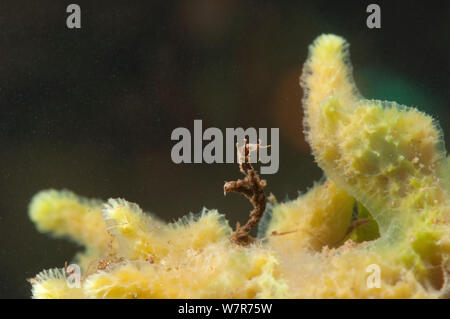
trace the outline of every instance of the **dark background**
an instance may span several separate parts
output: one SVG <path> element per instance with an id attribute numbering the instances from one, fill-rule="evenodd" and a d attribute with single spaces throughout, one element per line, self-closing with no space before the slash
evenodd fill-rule
<path id="1" fill-rule="evenodd" d="M 316 166 L 302 132 L 301 90 L 298 81 L 309 44 L 322 32 L 343 35 L 350 43 L 356 81 L 363 95 L 369 98 L 386 99 L 417 107 L 438 119 L 446 136 L 450 136 L 449 115 L 450 6 L 443 1 L 415 1 L 294 1 L 290 2 L 218 0 L 154 1 L 71 1 L 81 6 L 82 30 L 68 30 L 65 24 L 67 2 L 58 0 L 22 1 L 0 0 L 0 298 L 29 298 L 30 287 L 26 280 L 45 268 L 60 267 L 75 254 L 79 247 L 64 240 L 55 240 L 37 232 L 27 216 L 27 206 L 34 193 L 46 188 L 69 189 L 81 195 L 99 198 L 122 197 L 169 221 L 174 220 L 190 212 L 199 212 L 203 206 L 220 209 L 233 225 L 239 220 L 245 223 L 251 205 L 239 195 L 223 196 L 223 182 L 241 177 L 236 164 L 173 164 L 170 157 L 172 130 L 180 126 L 192 129 L 194 119 L 203 119 L 203 127 L 256 127 L 280 127 L 280 168 L 277 174 L 264 176 L 268 182 L 267 192 L 273 192 L 279 199 L 294 198 L 299 191 L 303 192 L 323 175 Z M 366 28 L 366 6 L 372 2 L 381 5 L 382 29 Z"/>

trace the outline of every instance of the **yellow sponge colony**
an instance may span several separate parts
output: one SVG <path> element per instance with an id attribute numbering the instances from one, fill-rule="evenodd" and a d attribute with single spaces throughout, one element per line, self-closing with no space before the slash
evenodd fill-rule
<path id="1" fill-rule="evenodd" d="M 295 200 L 284 203 L 274 205 L 272 209 L 272 216 L 266 231 L 267 236 L 273 235 L 270 239 L 270 245 L 279 247 L 277 249 L 290 249 L 293 253 L 303 248 L 307 248 L 315 251 L 319 251 L 325 246 L 332 247 L 341 244 L 351 223 L 355 200 L 345 192 L 337 187 L 335 183 L 329 180 L 324 183 L 314 187 L 306 194 Z"/>
<path id="2" fill-rule="evenodd" d="M 82 199 L 69 192 L 45 191 L 36 195 L 30 204 L 29 215 L 40 231 L 71 238 L 87 248 L 76 260 L 82 268 L 79 287 L 68 288 L 66 269 L 55 269 L 42 272 L 31 280 L 33 298 L 434 298 L 450 296 L 450 242 L 449 211 L 450 160 L 446 160 L 441 131 L 431 118 L 418 110 L 394 103 L 363 99 L 354 85 L 347 43 L 340 36 L 322 35 L 313 42 L 301 79 L 304 92 L 304 128 L 316 160 L 327 179 L 293 201 L 270 204 L 259 239 L 244 248 L 230 241 L 231 229 L 224 217 L 216 211 L 203 210 L 199 215 L 190 215 L 173 224 L 167 224 L 144 212 L 136 205 L 121 199 L 110 200 L 106 203 Z M 371 225 L 353 229 L 363 218 L 371 221 Z"/>
<path id="3" fill-rule="evenodd" d="M 249 249 L 234 244 L 228 239 L 231 234 L 231 229 L 223 216 L 214 211 L 205 210 L 197 216 L 190 215 L 173 224 L 166 224 L 142 212 L 138 206 L 121 199 L 111 200 L 103 206 L 103 215 L 107 224 L 96 224 L 96 227 L 78 227 L 79 216 L 86 212 L 90 204 L 83 208 L 83 200 L 77 199 L 73 194 L 68 197 L 66 192 L 46 191 L 39 194 L 34 198 L 30 207 L 30 214 L 40 230 L 48 223 L 47 219 L 59 215 L 59 224 L 69 228 L 73 221 L 75 227 L 60 234 L 69 235 L 75 238 L 86 238 L 111 234 L 117 242 L 117 247 L 110 245 L 105 246 L 100 257 L 90 259 L 95 268 L 85 267 L 80 288 L 68 288 L 64 269 L 44 271 L 31 281 L 33 285 L 32 293 L 34 298 L 256 298 L 286 297 L 287 285 L 281 278 L 277 270 L 277 260 L 269 250 L 257 245 Z M 71 205 L 56 205 L 49 207 L 47 200 L 50 196 L 54 201 L 71 199 Z M 78 208 L 70 210 L 66 207 Z"/>

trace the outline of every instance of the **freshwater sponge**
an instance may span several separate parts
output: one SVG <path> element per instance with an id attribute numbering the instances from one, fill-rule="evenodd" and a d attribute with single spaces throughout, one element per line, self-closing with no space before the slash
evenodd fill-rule
<path id="1" fill-rule="evenodd" d="M 259 233 L 260 237 L 246 245 L 232 240 L 232 230 L 224 216 L 213 210 L 204 210 L 198 215 L 189 215 L 172 224 L 168 224 L 143 211 L 136 205 L 121 199 L 111 199 L 106 203 L 82 199 L 69 192 L 45 191 L 35 195 L 28 213 L 40 231 L 69 238 L 86 247 L 86 251 L 76 257 L 83 271 L 78 288 L 68 288 L 66 269 L 45 270 L 31 280 L 33 298 L 426 298 L 449 297 L 450 247 L 449 210 L 450 161 L 446 157 L 442 134 L 436 122 L 430 117 L 416 109 L 389 102 L 364 99 L 358 92 L 352 77 L 348 46 L 343 38 L 333 35 L 321 35 L 312 45 L 300 80 L 304 91 L 304 124 L 306 136 L 318 165 L 323 169 L 326 179 L 293 201 L 268 203 Z M 372 269 L 379 269 L 375 285 L 370 284 Z"/>

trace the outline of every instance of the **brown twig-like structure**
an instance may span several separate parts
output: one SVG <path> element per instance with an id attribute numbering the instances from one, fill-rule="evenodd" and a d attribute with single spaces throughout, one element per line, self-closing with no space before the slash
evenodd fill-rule
<path id="1" fill-rule="evenodd" d="M 266 206 L 266 197 L 264 193 L 264 188 L 266 185 L 266 180 L 261 180 L 258 174 L 250 163 L 250 148 L 254 148 L 258 152 L 260 145 L 252 145 L 247 143 L 246 139 L 241 151 L 237 145 L 237 147 L 240 160 L 239 161 L 240 170 L 245 176 L 244 178 L 233 181 L 225 182 L 224 187 L 224 194 L 231 192 L 239 193 L 248 198 L 252 205 L 253 209 L 250 214 L 250 218 L 244 226 L 240 226 L 239 222 L 237 223 L 235 232 L 231 236 L 231 240 L 238 245 L 246 246 L 255 240 L 248 234 L 254 226 L 258 224 L 264 213 Z"/>

